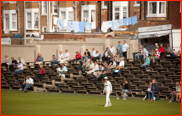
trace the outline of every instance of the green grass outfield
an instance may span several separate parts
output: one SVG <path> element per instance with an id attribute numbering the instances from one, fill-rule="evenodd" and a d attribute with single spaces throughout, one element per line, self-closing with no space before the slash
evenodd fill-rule
<path id="1" fill-rule="evenodd" d="M 149 101 L 143 101 L 142 99 L 130 98 L 127 100 L 117 100 L 116 97 L 111 97 L 112 107 L 103 108 L 105 107 L 103 107 L 105 103 L 105 96 L 98 96 L 88 95 L 90 96 L 82 95 L 65 94 L 51 93 L 41 93 L 31 92 L 23 93 L 19 91 L 15 90 L 1 90 L 1 111 L 3 115 L 180 115 L 181 113 L 181 104 L 179 103 L 170 103 L 169 104 L 167 100 Z"/>

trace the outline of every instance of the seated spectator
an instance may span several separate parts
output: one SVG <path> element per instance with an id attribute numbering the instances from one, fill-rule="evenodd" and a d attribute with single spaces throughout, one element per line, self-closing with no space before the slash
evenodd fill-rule
<path id="1" fill-rule="evenodd" d="M 90 58 L 91 56 L 89 51 L 88 50 L 87 48 L 86 51 L 84 54 L 86 57 Z"/>
<path id="2" fill-rule="evenodd" d="M 150 90 L 151 92 L 152 83 L 151 81 L 146 92 L 146 96 L 142 99 L 145 100 L 147 97 Z"/>
<path id="3" fill-rule="evenodd" d="M 146 70 L 147 70 L 147 66 L 151 65 L 150 64 L 150 59 L 147 54 L 146 57 L 144 64 L 143 63 L 140 67 L 145 69 Z"/>
<path id="4" fill-rule="evenodd" d="M 128 96 L 128 94 L 131 90 L 131 86 L 126 79 L 124 84 L 123 82 L 123 88 L 121 92 L 122 93 L 126 93 L 126 97 L 124 97 L 124 94 L 121 94 L 121 98 L 124 100 L 126 100 L 126 99 Z"/>
<path id="5" fill-rule="evenodd" d="M 151 89 L 148 93 L 148 99 L 149 101 L 153 101 L 154 97 L 154 94 L 159 92 L 159 87 L 154 78 L 152 81 L 152 85 Z"/>
<path id="6" fill-rule="evenodd" d="M 87 57 L 87 58 L 89 57 L 85 56 L 85 54 L 84 54 L 81 59 L 80 64 L 82 67 L 84 60 L 85 62 L 85 58 Z"/>
<path id="7" fill-rule="evenodd" d="M 139 57 L 141 54 L 141 53 L 143 46 L 141 44 L 140 46 L 137 54 L 135 54 L 135 60 L 140 59 Z"/>
<path id="8" fill-rule="evenodd" d="M 43 58 L 41 54 L 39 53 L 38 52 L 38 57 L 37 57 L 35 65 L 36 64 L 42 64 L 44 59 Z"/>
<path id="9" fill-rule="evenodd" d="M 121 46 L 120 41 L 118 41 L 118 47 L 117 45 L 116 50 L 120 49 L 121 51 L 122 49 L 122 44 Z"/>
<path id="10" fill-rule="evenodd" d="M 108 47 L 107 47 L 102 57 L 102 61 L 108 61 L 109 59 L 110 57 L 111 59 L 112 54 Z"/>
<path id="11" fill-rule="evenodd" d="M 154 48 L 153 50 L 152 48 L 151 57 L 154 57 L 155 52 Z M 156 48 L 157 52 L 158 50 Z"/>
<path id="12" fill-rule="evenodd" d="M 114 44 L 111 44 L 111 48 L 110 49 L 112 56 L 113 59 L 116 53 L 116 48 L 112 45 Z"/>
<path id="13" fill-rule="evenodd" d="M 108 66 L 110 69 L 115 68 L 116 68 L 116 63 L 114 59 L 112 60 L 111 58 Z"/>
<path id="14" fill-rule="evenodd" d="M 144 60 L 145 58 L 145 56 L 148 55 L 148 50 L 147 52 L 146 48 L 142 47 L 141 53 L 139 57 L 143 57 Z"/>
<path id="15" fill-rule="evenodd" d="M 169 45 L 168 43 L 167 46 L 166 51 L 164 56 L 166 56 L 168 54 L 172 55 L 170 56 L 175 56 L 174 52 L 173 54 L 173 50 Z"/>
<path id="16" fill-rule="evenodd" d="M 94 57 L 93 55 L 91 59 L 95 61 L 99 60 L 100 58 L 99 59 L 99 54 L 97 50 L 95 56 Z"/>
<path id="17" fill-rule="evenodd" d="M 64 58 L 64 56 L 61 50 L 59 53 L 58 61 L 61 62 L 59 63 L 63 62 Z"/>
<path id="18" fill-rule="evenodd" d="M 19 55 L 18 59 L 18 63 L 20 60 L 21 62 L 25 67 L 26 64 L 24 60 L 25 59 L 22 59 Z"/>
<path id="19" fill-rule="evenodd" d="M 164 49 L 163 44 L 160 44 L 159 53 L 160 51 L 160 59 L 163 59 L 164 57 Z"/>
<path id="20" fill-rule="evenodd" d="M 120 62 L 118 66 L 116 66 L 115 70 L 119 70 L 123 68 L 124 68 L 125 63 L 124 62 L 124 58 L 120 58 Z"/>
<path id="21" fill-rule="evenodd" d="M 53 55 L 53 58 L 51 62 L 51 66 L 54 66 L 58 64 L 59 63 L 57 57 L 56 59 L 55 55 Z"/>
<path id="22" fill-rule="evenodd" d="M 108 73 L 111 73 L 111 70 L 105 62 L 104 67 L 104 71 L 103 72 L 98 79 L 99 80 L 100 80 L 107 76 Z"/>
<path id="23" fill-rule="evenodd" d="M 156 52 L 154 53 L 154 57 L 149 58 L 151 59 L 154 64 L 156 59 L 160 59 L 160 54 L 158 50 L 156 48 Z"/>
<path id="24" fill-rule="evenodd" d="M 35 77 L 38 79 L 40 79 L 44 74 L 45 76 L 45 70 L 42 65 L 39 65 L 40 69 L 39 70 L 39 74 Z"/>
<path id="25" fill-rule="evenodd" d="M 99 65 L 99 70 L 95 72 L 94 73 L 94 74 L 97 78 L 103 73 L 104 69 L 103 65 Z"/>
<path id="26" fill-rule="evenodd" d="M 82 72 L 86 72 L 85 71 L 90 65 L 90 61 L 91 63 L 90 58 L 89 60 L 86 56 L 85 59 L 85 61 L 83 61 L 83 65 L 81 66 L 82 70 Z M 93 63 L 93 62 L 92 61 L 92 63 Z M 93 65 L 94 67 L 94 64 Z"/>
<path id="27" fill-rule="evenodd" d="M 29 87 L 33 86 L 34 82 L 32 78 L 30 76 L 26 76 L 26 81 L 22 84 L 24 84 L 24 88 L 23 92 L 26 92 Z"/>
<path id="28" fill-rule="evenodd" d="M 10 70 L 12 70 L 14 66 L 17 66 L 17 62 L 14 58 L 13 56 L 12 59 L 11 57 L 12 62 L 9 67 Z"/>
<path id="29" fill-rule="evenodd" d="M 62 70 L 59 68 L 56 69 L 59 76 L 63 77 L 65 80 L 65 73 L 69 71 L 68 70 L 64 63 L 62 65 Z"/>
<path id="30" fill-rule="evenodd" d="M 80 53 L 76 52 L 76 55 L 74 60 L 72 61 L 75 62 L 76 60 L 76 64 L 78 60 L 81 60 L 82 56 L 81 57 Z"/>
<path id="31" fill-rule="evenodd" d="M 20 71 L 23 71 L 23 64 L 20 62 L 18 62 L 17 69 L 11 74 L 19 74 Z"/>
<path id="32" fill-rule="evenodd" d="M 155 51 L 156 49 L 159 50 L 159 48 L 158 43 L 155 43 Z"/>
<path id="33" fill-rule="evenodd" d="M 94 65 L 93 60 L 90 60 L 90 64 L 88 69 L 86 70 L 88 71 L 92 70 L 94 67 Z"/>
<path id="34" fill-rule="evenodd" d="M 181 92 L 181 87 L 179 83 L 180 82 L 176 82 L 176 91 L 171 92 L 172 96 L 169 102 L 170 103 L 175 101 L 175 96 L 176 98 L 176 102 L 179 102 L 180 99 L 179 98 L 180 96 L 176 94 L 182 93 Z"/>
<path id="35" fill-rule="evenodd" d="M 96 71 L 99 70 L 99 65 L 98 67 L 97 61 L 95 61 L 93 69 L 87 72 L 87 74 L 91 74 Z"/>
<path id="36" fill-rule="evenodd" d="M 119 45 L 115 56 L 117 61 L 119 61 L 120 58 L 124 56 L 123 55 L 121 48 L 120 50 L 120 46 Z"/>
<path id="37" fill-rule="evenodd" d="M 63 60 L 62 59 L 60 63 L 65 63 L 70 60 L 69 59 L 70 56 L 68 50 L 65 50 L 65 52 Z"/>
<path id="38" fill-rule="evenodd" d="M 9 59 L 7 55 L 5 55 L 5 59 L 4 63 L 1 64 L 1 67 L 6 67 L 7 68 L 9 64 Z"/>

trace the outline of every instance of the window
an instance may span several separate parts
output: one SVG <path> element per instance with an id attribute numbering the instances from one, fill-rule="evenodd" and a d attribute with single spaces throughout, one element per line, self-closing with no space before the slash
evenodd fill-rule
<path id="1" fill-rule="evenodd" d="M 91 10 L 91 22 L 95 22 L 96 20 L 95 10 Z"/>
<path id="2" fill-rule="evenodd" d="M 34 28 L 39 28 L 39 14 L 38 13 L 34 13 Z"/>
<path id="3" fill-rule="evenodd" d="M 103 5 L 102 8 L 107 8 L 108 2 L 109 1 L 103 1 Z"/>
<path id="4" fill-rule="evenodd" d="M 57 27 L 53 27 L 53 32 L 58 32 L 58 28 Z"/>
<path id="5" fill-rule="evenodd" d="M 120 11 L 119 13 L 120 9 L 119 8 L 115 8 L 115 14 L 114 12 L 115 18 L 114 16 L 115 20 L 119 19 L 119 15 Z"/>
<path id="6" fill-rule="evenodd" d="M 58 1 L 53 1 L 53 14 L 57 14 L 58 5 Z"/>
<path id="7" fill-rule="evenodd" d="M 66 12 L 61 12 L 61 19 L 66 19 Z"/>
<path id="8" fill-rule="evenodd" d="M 46 32 L 47 27 L 46 29 L 46 27 L 42 27 L 42 32 Z"/>
<path id="9" fill-rule="evenodd" d="M 17 15 L 16 14 L 12 14 L 12 29 L 17 29 Z"/>
<path id="10" fill-rule="evenodd" d="M 134 7 L 136 7 L 140 6 L 140 2 L 142 1 L 135 1 Z"/>
<path id="11" fill-rule="evenodd" d="M 47 1 L 42 1 L 42 14 L 46 15 L 47 13 Z"/>
<path id="12" fill-rule="evenodd" d="M 123 18 L 127 18 L 128 17 L 127 12 L 127 7 L 123 7 Z"/>
<path id="13" fill-rule="evenodd" d="M 9 18 L 9 14 L 5 14 L 5 19 L 6 29 L 10 29 L 10 28 L 9 21 L 10 23 Z"/>
<path id="14" fill-rule="evenodd" d="M 148 1 L 148 13 L 147 17 L 166 17 L 166 1 Z"/>
<path id="15" fill-rule="evenodd" d="M 32 24 L 31 20 L 32 18 L 31 13 L 27 13 L 27 28 L 32 28 Z"/>
<path id="16" fill-rule="evenodd" d="M 68 13 L 68 20 L 72 21 L 73 19 L 73 13 L 74 12 L 70 11 Z"/>
<path id="17" fill-rule="evenodd" d="M 140 6 L 140 1 L 136 1 L 135 5 L 136 4 L 139 4 Z"/>
<path id="18" fill-rule="evenodd" d="M 85 10 L 83 13 L 83 20 L 86 22 L 90 21 L 88 20 L 89 18 L 88 13 L 89 12 Z"/>

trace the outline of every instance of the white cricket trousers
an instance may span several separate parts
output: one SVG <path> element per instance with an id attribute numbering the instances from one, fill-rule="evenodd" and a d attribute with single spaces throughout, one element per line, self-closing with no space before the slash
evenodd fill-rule
<path id="1" fill-rule="evenodd" d="M 111 102 L 109 97 L 110 95 L 110 91 L 106 91 L 106 102 L 105 106 L 111 105 Z"/>

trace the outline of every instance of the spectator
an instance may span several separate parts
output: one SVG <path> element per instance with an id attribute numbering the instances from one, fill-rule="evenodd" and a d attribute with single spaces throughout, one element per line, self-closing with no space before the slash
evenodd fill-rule
<path id="1" fill-rule="evenodd" d="M 99 54 L 97 50 L 94 57 L 93 55 L 91 59 L 95 61 L 100 59 L 99 56 Z"/>
<path id="2" fill-rule="evenodd" d="M 85 58 L 85 62 L 84 60 L 82 67 L 80 68 L 82 68 L 82 72 L 86 72 L 85 71 L 90 65 L 90 61 L 91 63 L 90 58 L 89 60 L 86 56 Z M 93 63 L 93 65 L 94 65 L 94 64 Z"/>
<path id="3" fill-rule="evenodd" d="M 126 93 L 127 97 L 128 95 L 128 94 L 131 90 L 131 86 L 126 79 L 124 84 L 123 82 L 123 88 L 121 92 L 122 93 L 122 92 Z M 126 100 L 126 96 L 124 99 L 124 95 L 125 94 L 121 94 L 121 98 L 124 100 Z"/>
<path id="4" fill-rule="evenodd" d="M 146 96 L 142 99 L 145 100 L 147 97 L 150 90 L 151 92 L 152 83 L 151 81 L 146 92 Z"/>
<path id="5" fill-rule="evenodd" d="M 173 49 L 168 45 L 170 44 L 167 44 L 166 53 L 165 51 L 165 56 L 168 54 L 172 55 L 170 56 L 175 56 L 174 52 L 173 54 Z"/>
<path id="6" fill-rule="evenodd" d="M 22 84 L 24 84 L 24 88 L 23 92 L 26 92 L 29 87 L 33 86 L 34 82 L 32 78 L 29 76 L 27 76 L 26 81 Z"/>
<path id="7" fill-rule="evenodd" d="M 90 60 L 90 65 L 88 69 L 89 71 L 93 69 L 94 67 L 94 65 L 93 60 Z"/>
<path id="8" fill-rule="evenodd" d="M 36 62 L 38 62 L 38 58 L 40 53 L 38 51 L 37 56 L 37 57 L 35 61 Z"/>
<path id="9" fill-rule="evenodd" d="M 65 73 L 69 71 L 68 70 L 64 63 L 62 65 L 62 70 L 59 68 L 56 69 L 59 76 L 63 77 L 65 80 Z"/>
<path id="10" fill-rule="evenodd" d="M 44 74 L 45 76 L 45 70 L 42 65 L 39 65 L 40 69 L 39 70 L 39 74 L 35 77 L 38 79 L 40 79 Z"/>
<path id="11" fill-rule="evenodd" d="M 59 63 L 57 57 L 56 59 L 55 55 L 53 55 L 53 58 L 51 62 L 51 66 L 55 66 L 55 63 L 57 65 Z"/>
<path id="12" fill-rule="evenodd" d="M 85 60 L 86 56 L 88 58 L 86 55 L 85 57 L 85 53 L 82 57 L 82 58 L 80 62 L 81 67 L 82 66 L 84 61 L 85 61 Z"/>
<path id="13" fill-rule="evenodd" d="M 146 48 L 142 47 L 141 54 L 139 55 L 143 57 L 144 60 L 145 58 L 145 56 L 148 55 L 148 50 L 147 52 Z"/>
<path id="14" fill-rule="evenodd" d="M 160 44 L 159 53 L 160 51 L 160 59 L 163 59 L 164 55 L 164 49 L 163 44 Z"/>
<path id="15" fill-rule="evenodd" d="M 112 60 L 113 59 L 109 59 L 113 61 L 109 62 L 109 63 L 108 67 L 111 68 L 109 69 L 116 68 L 116 63 L 114 59 Z"/>
<path id="16" fill-rule="evenodd" d="M 21 62 L 25 67 L 26 64 L 24 60 L 25 59 L 22 59 L 19 55 L 18 60 L 18 62 L 22 61 Z"/>
<path id="17" fill-rule="evenodd" d="M 99 65 L 99 70 L 95 72 L 94 73 L 94 74 L 97 78 L 103 73 L 104 69 L 105 68 L 101 65 Z"/>
<path id="18" fill-rule="evenodd" d="M 12 70 L 14 66 L 17 66 L 17 62 L 14 58 L 13 56 L 12 59 L 11 57 L 12 62 L 9 67 L 10 70 Z"/>
<path id="19" fill-rule="evenodd" d="M 155 51 L 153 48 L 151 53 L 151 58 L 154 57 Z M 157 50 L 157 49 L 156 49 Z"/>
<path id="20" fill-rule="evenodd" d="M 111 44 L 111 48 L 110 49 L 112 56 L 113 59 L 116 53 L 116 48 L 112 45 L 114 44 Z"/>
<path id="21" fill-rule="evenodd" d="M 135 60 L 140 59 L 139 57 L 141 54 L 141 53 L 143 46 L 141 44 L 140 46 L 137 54 L 135 54 Z"/>
<path id="22" fill-rule="evenodd" d="M 64 58 L 64 56 L 61 50 L 59 53 L 58 61 L 61 62 L 59 63 L 63 62 Z"/>
<path id="23" fill-rule="evenodd" d="M 154 95 L 154 94 L 159 92 L 159 87 L 154 78 L 152 81 L 152 85 L 151 89 L 148 93 L 148 99 L 149 101 L 153 101 Z"/>
<path id="24" fill-rule="evenodd" d="M 86 51 L 84 54 L 86 57 L 90 58 L 91 56 L 89 51 L 88 50 L 87 48 Z"/>
<path id="25" fill-rule="evenodd" d="M 123 55 L 121 48 L 120 50 L 120 46 L 119 45 L 116 53 L 116 59 L 118 62 L 120 58 L 124 56 Z"/>
<path id="26" fill-rule="evenodd" d="M 169 102 L 169 103 L 174 102 L 175 97 L 176 95 L 176 102 L 179 102 L 180 99 L 178 99 L 179 97 L 180 96 L 176 94 L 182 93 L 181 92 L 181 87 L 179 83 L 180 82 L 176 82 L 176 91 L 174 91 L 170 94 L 172 94 L 172 96 Z"/>
<path id="27" fill-rule="evenodd" d="M 78 60 L 81 60 L 82 56 L 81 57 L 80 52 L 79 54 L 77 50 L 75 58 L 73 61 L 74 63 L 76 60 L 76 64 Z"/>
<path id="28" fill-rule="evenodd" d="M 118 50 L 119 48 L 122 52 L 122 44 L 121 46 L 120 41 L 118 41 L 118 45 L 116 49 Z"/>
<path id="29" fill-rule="evenodd" d="M 159 48 L 158 43 L 155 43 L 155 50 L 158 49 L 159 51 Z"/>
<path id="30" fill-rule="evenodd" d="M 36 64 L 42 64 L 44 59 L 43 58 L 41 54 L 39 53 L 38 52 L 38 57 L 37 57 L 35 65 Z"/>
<path id="31" fill-rule="evenodd" d="M 98 67 L 97 61 L 95 61 L 93 69 L 87 72 L 87 74 L 91 74 L 96 71 L 99 70 L 99 65 Z"/>
<path id="32" fill-rule="evenodd" d="M 17 69 L 11 74 L 19 74 L 20 71 L 23 71 L 23 65 L 20 61 L 17 66 Z"/>
<path id="33" fill-rule="evenodd" d="M 120 58 L 120 63 L 119 64 L 115 69 L 115 70 L 119 70 L 123 68 L 124 68 L 125 62 L 124 64 L 124 59 L 122 58 Z"/>
<path id="34" fill-rule="evenodd" d="M 110 59 L 108 58 L 112 56 L 112 54 L 108 47 L 107 47 L 102 57 L 102 61 L 108 61 Z"/>
<path id="35" fill-rule="evenodd" d="M 7 55 L 5 55 L 5 59 L 4 63 L 1 64 L 1 67 L 6 67 L 7 68 L 9 64 L 9 59 Z"/>
<path id="36" fill-rule="evenodd" d="M 70 57 L 68 50 L 65 50 L 65 52 L 63 60 L 62 59 L 60 63 L 65 63 L 63 62 L 69 61 L 69 55 Z"/>
<path id="37" fill-rule="evenodd" d="M 154 64 L 156 59 L 160 59 L 160 54 L 158 50 L 156 48 L 156 52 L 154 53 L 154 57 L 149 58 L 153 61 L 153 62 Z"/>
<path id="38" fill-rule="evenodd" d="M 111 73 L 111 69 L 109 68 L 107 64 L 104 65 L 105 67 L 103 74 L 108 75 L 106 74 Z"/>
<path id="39" fill-rule="evenodd" d="M 147 54 L 146 57 L 144 64 L 143 63 L 140 67 L 145 69 L 146 70 L 147 70 L 147 66 L 151 65 L 150 64 L 150 59 Z"/>
<path id="40" fill-rule="evenodd" d="M 124 39 L 122 49 L 123 55 L 127 60 L 127 50 L 129 49 L 129 45 L 127 44 L 125 40 Z"/>
<path id="41" fill-rule="evenodd" d="M 95 47 L 94 49 L 93 47 L 91 57 L 95 57 L 96 53 Z"/>

